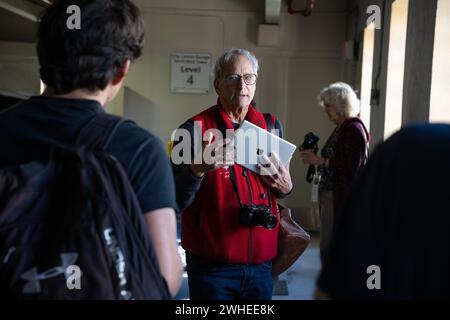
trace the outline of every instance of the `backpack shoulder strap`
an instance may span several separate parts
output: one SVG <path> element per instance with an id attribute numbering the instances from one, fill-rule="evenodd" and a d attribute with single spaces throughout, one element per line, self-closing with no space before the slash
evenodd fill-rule
<path id="1" fill-rule="evenodd" d="M 75 145 L 84 145 L 92 149 L 104 149 L 109 143 L 113 135 L 118 127 L 127 120 L 121 117 L 114 115 L 105 113 L 101 113 L 96 115 L 83 126 L 78 134 L 76 138 Z"/>
<path id="2" fill-rule="evenodd" d="M 275 121 L 274 116 L 268 113 L 263 113 L 264 118 L 267 126 L 267 129 L 270 133 L 271 132 L 275 125 Z"/>

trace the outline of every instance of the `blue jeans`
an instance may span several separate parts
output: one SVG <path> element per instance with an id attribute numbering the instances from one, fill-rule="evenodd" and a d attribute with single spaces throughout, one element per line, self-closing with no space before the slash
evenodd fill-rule
<path id="1" fill-rule="evenodd" d="M 187 268 L 190 298 L 192 300 L 271 300 L 273 287 L 271 269 L 272 261 L 250 265 L 216 263 L 190 254 L 186 254 Z"/>

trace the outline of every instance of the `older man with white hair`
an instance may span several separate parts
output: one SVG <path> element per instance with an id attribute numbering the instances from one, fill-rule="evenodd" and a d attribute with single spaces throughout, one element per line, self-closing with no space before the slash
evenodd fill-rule
<path id="1" fill-rule="evenodd" d="M 267 158 L 262 169 L 266 174 L 259 174 L 249 170 L 233 161 L 232 151 L 226 149 L 231 140 L 216 138 L 213 142 L 206 132 L 217 128 L 225 138 L 227 132 L 237 129 L 244 119 L 264 129 L 269 129 L 265 116 L 254 107 L 253 98 L 255 93 L 258 70 L 258 61 L 251 52 L 241 49 L 230 49 L 219 58 L 215 67 L 214 87 L 219 97 L 216 104 L 188 120 L 182 127 L 190 132 L 193 140 L 194 122 L 200 124 L 202 136 L 208 140 L 203 143 L 203 147 L 213 151 L 214 161 L 174 165 L 178 204 L 182 210 L 182 244 L 187 253 L 187 265 L 190 299 L 272 299 L 272 284 L 271 261 L 277 254 L 278 224 L 277 197 L 290 193 L 292 189 L 292 183 L 289 171 L 275 156 Z M 274 116 L 269 116 L 273 126 L 282 133 L 281 124 Z M 264 223 L 266 218 L 269 223 Z"/>

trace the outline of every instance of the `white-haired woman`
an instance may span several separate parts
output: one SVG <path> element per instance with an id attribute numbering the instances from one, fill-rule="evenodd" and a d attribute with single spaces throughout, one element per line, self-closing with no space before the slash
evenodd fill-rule
<path id="1" fill-rule="evenodd" d="M 336 214 L 341 206 L 351 181 L 359 169 L 363 166 L 367 159 L 367 146 L 370 136 L 358 115 L 360 111 L 360 104 L 355 92 L 347 83 L 337 82 L 330 85 L 322 90 L 317 98 L 319 103 L 324 109 L 329 118 L 336 126 L 321 151 L 321 156 L 316 155 L 310 150 L 300 150 L 300 158 L 306 163 L 318 166 L 318 171 L 321 177 L 319 185 L 319 204 L 321 223 L 321 238 L 320 249 L 322 263 L 327 254 L 327 248 L 331 239 L 334 224 L 336 220 Z"/>

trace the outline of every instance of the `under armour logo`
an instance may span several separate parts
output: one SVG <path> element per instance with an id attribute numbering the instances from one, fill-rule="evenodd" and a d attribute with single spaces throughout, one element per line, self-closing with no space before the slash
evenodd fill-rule
<path id="1" fill-rule="evenodd" d="M 38 293 L 41 292 L 40 281 L 60 275 L 64 274 L 66 278 L 70 276 L 72 272 L 73 268 L 69 268 L 74 264 L 78 257 L 78 253 L 62 253 L 60 255 L 62 263 L 61 265 L 47 270 L 39 274 L 36 266 L 28 270 L 21 275 L 21 278 L 28 281 L 25 285 L 23 289 L 23 293 L 28 294 Z"/>

